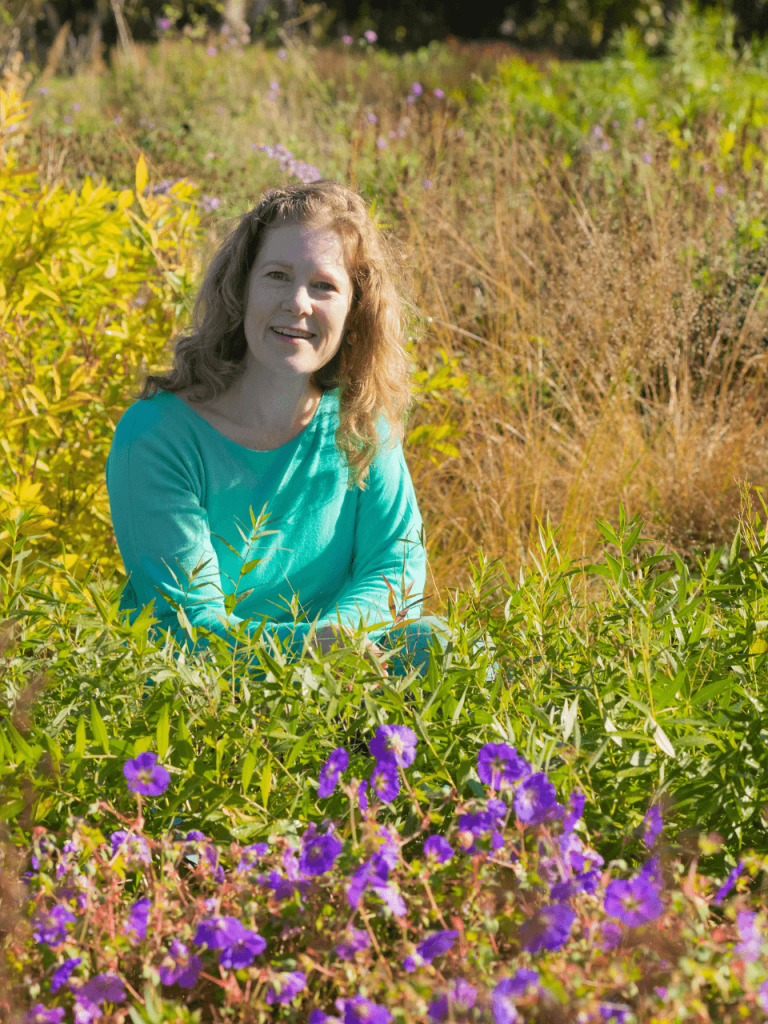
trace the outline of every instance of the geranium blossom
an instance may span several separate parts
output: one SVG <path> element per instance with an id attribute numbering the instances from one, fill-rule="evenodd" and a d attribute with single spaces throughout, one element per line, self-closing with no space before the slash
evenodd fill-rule
<path id="1" fill-rule="evenodd" d="M 47 1009 L 41 1002 L 35 1005 L 26 1013 L 24 1018 L 25 1024 L 60 1024 L 64 1017 L 65 1013 L 64 1008 L 57 1008 Z"/>
<path id="2" fill-rule="evenodd" d="M 327 798 L 334 792 L 341 774 L 348 769 L 349 757 L 344 747 L 339 747 L 332 752 L 320 771 L 320 782 L 318 790 L 318 797 Z"/>
<path id="3" fill-rule="evenodd" d="M 451 860 L 453 856 L 453 849 L 448 841 L 442 836 L 432 835 L 424 842 L 424 854 L 427 858 L 441 863 L 445 863 Z"/>
<path id="4" fill-rule="evenodd" d="M 349 928 L 347 932 L 347 938 L 334 947 L 334 951 L 340 959 L 347 961 L 353 959 L 356 954 L 369 948 L 371 944 L 371 940 L 369 935 L 366 931 Z"/>
<path id="5" fill-rule="evenodd" d="M 400 791 L 400 781 L 398 771 L 395 765 L 387 763 L 377 763 L 370 780 L 370 789 L 382 803 L 389 803 L 396 798 Z"/>
<path id="6" fill-rule="evenodd" d="M 646 814 L 643 822 L 644 828 L 643 841 L 648 848 L 652 847 L 663 829 L 663 822 L 660 809 L 658 804 L 653 804 Z"/>
<path id="7" fill-rule="evenodd" d="M 306 987 L 306 975 L 298 970 L 290 973 L 283 974 L 274 978 L 268 988 L 266 996 L 266 1002 L 271 1005 L 277 1003 L 286 1003 L 291 1001 L 295 995 Z"/>
<path id="8" fill-rule="evenodd" d="M 374 737 L 369 744 L 370 751 L 379 763 L 393 764 L 403 768 L 408 767 L 412 764 L 416 756 L 417 737 L 413 730 L 406 726 L 383 725 L 378 728 Z"/>
<path id="9" fill-rule="evenodd" d="M 337 1006 L 343 1014 L 344 1024 L 388 1024 L 392 1019 L 392 1014 L 385 1007 L 359 995 L 349 999 L 337 1001 Z"/>
<path id="10" fill-rule="evenodd" d="M 51 992 L 54 993 L 65 984 L 67 983 L 74 970 L 82 961 L 82 957 L 68 958 L 54 973 L 51 983 Z"/>
<path id="11" fill-rule="evenodd" d="M 648 877 L 641 875 L 628 880 L 613 880 L 607 885 L 604 901 L 605 912 L 610 916 L 617 918 L 629 926 L 634 927 L 644 924 L 659 917 L 663 909 L 656 887 Z"/>
<path id="12" fill-rule="evenodd" d="M 477 768 L 478 776 L 483 783 L 495 789 L 500 789 L 503 784 L 511 784 L 519 781 L 531 773 L 531 766 L 517 752 L 515 748 L 503 743 L 489 743 L 484 745 L 478 753 L 477 762 Z"/>
<path id="13" fill-rule="evenodd" d="M 341 842 L 335 835 L 318 833 L 314 824 L 311 824 L 302 837 L 302 850 L 299 861 L 299 868 L 302 873 L 309 876 L 323 874 L 330 870 L 343 847 Z"/>
<path id="14" fill-rule="evenodd" d="M 538 772 L 526 779 L 517 789 L 514 799 L 514 806 L 518 819 L 526 825 L 536 825 L 544 821 L 556 803 L 556 790 L 544 772 Z"/>
<path id="15" fill-rule="evenodd" d="M 470 985 L 465 979 L 457 978 L 452 981 L 447 992 L 443 993 L 430 1003 L 428 1009 L 428 1015 L 431 1020 L 437 1022 L 443 1021 L 451 1013 L 452 1020 L 461 1020 L 465 1018 L 468 1012 L 475 1004 L 477 996 L 477 989 Z"/>
<path id="16" fill-rule="evenodd" d="M 44 943 L 51 946 L 55 946 L 61 943 L 66 938 L 70 925 L 76 921 L 75 915 L 66 907 L 62 905 L 56 905 L 49 911 L 39 911 L 32 920 L 33 936 L 37 942 Z"/>
<path id="17" fill-rule="evenodd" d="M 558 903 L 543 907 L 529 920 L 520 927 L 520 940 L 523 948 L 533 953 L 543 949 L 553 951 L 561 948 L 568 938 L 576 915 L 569 905 L 564 903 Z"/>
<path id="18" fill-rule="evenodd" d="M 428 937 L 416 946 L 416 954 L 406 957 L 403 963 L 405 970 L 411 972 L 418 967 L 432 962 L 437 956 L 445 954 L 452 948 L 459 933 L 455 930 L 441 930 Z"/>
<path id="19" fill-rule="evenodd" d="M 176 984 L 184 988 L 192 988 L 199 977 L 202 968 L 201 957 L 196 954 L 190 955 L 186 945 L 174 938 L 170 948 L 164 957 L 158 969 L 159 976 L 163 984 L 170 985 Z"/>
<path id="20" fill-rule="evenodd" d="M 133 904 L 129 913 L 128 918 L 124 925 L 124 933 L 134 942 L 145 938 L 148 924 L 150 910 L 153 902 L 149 899 L 142 899 L 137 901 Z"/>
<path id="21" fill-rule="evenodd" d="M 112 973 L 99 973 L 90 979 L 78 992 L 78 999 L 85 999 L 96 1005 L 100 1005 L 105 1002 L 116 1003 L 125 1000 L 125 991 L 124 984 L 118 976 Z"/>
<path id="22" fill-rule="evenodd" d="M 129 789 L 136 793 L 147 796 L 158 796 L 165 792 L 170 782 L 170 775 L 166 768 L 156 764 L 158 755 L 150 752 L 145 752 L 138 755 L 136 759 L 126 761 L 123 767 L 123 772 Z"/>

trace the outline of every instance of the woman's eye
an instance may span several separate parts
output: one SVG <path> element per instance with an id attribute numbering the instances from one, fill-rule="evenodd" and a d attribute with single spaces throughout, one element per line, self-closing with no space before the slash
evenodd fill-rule
<path id="1" fill-rule="evenodd" d="M 315 287 L 322 289 L 335 290 L 334 285 L 329 282 L 325 282 L 321 281 L 316 283 Z"/>

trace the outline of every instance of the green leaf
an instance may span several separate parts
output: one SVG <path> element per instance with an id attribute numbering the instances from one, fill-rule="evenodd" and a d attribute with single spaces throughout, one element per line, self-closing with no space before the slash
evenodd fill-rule
<path id="1" fill-rule="evenodd" d="M 92 733 L 95 740 L 100 743 L 105 754 L 109 754 L 109 738 L 104 721 L 99 713 L 93 700 L 90 701 Z"/>
<path id="2" fill-rule="evenodd" d="M 243 795 L 247 795 L 248 790 L 257 760 L 254 752 L 248 751 L 243 758 L 241 770 L 241 783 Z"/>
<path id="3" fill-rule="evenodd" d="M 158 759 L 161 761 L 165 758 L 169 744 L 170 725 L 169 716 L 169 706 L 166 702 L 161 709 L 157 724 L 156 733 L 156 739 Z"/>
<path id="4" fill-rule="evenodd" d="M 86 734 L 85 719 L 80 717 L 76 728 L 74 750 L 73 752 L 75 757 L 80 758 L 84 756 L 86 745 Z"/>
<path id="5" fill-rule="evenodd" d="M 267 757 L 265 764 L 262 770 L 260 782 L 260 790 L 262 799 L 262 803 L 265 808 L 267 807 L 272 783 L 272 773 L 271 769 L 272 763 L 272 756 L 271 752 Z"/>

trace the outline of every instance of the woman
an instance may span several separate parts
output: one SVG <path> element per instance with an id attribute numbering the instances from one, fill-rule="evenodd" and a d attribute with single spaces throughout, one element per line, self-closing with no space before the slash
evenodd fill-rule
<path id="1" fill-rule="evenodd" d="M 403 428 L 412 393 L 403 340 L 403 309 L 393 283 L 394 256 L 356 192 L 329 180 L 271 190 L 243 218 L 215 254 L 197 299 L 192 328 L 176 343 L 173 369 L 165 376 L 149 375 L 139 397 L 118 423 L 107 464 L 107 482 L 115 534 L 129 579 L 120 606 L 137 611 L 154 599 L 158 626 L 185 640 L 185 621 L 226 637 L 230 628 L 248 619 L 247 633 L 262 629 L 298 659 L 307 640 L 325 650 L 363 626 L 368 650 L 384 664 L 388 646 L 400 643 L 421 672 L 425 671 L 435 619 L 419 619 L 426 572 L 422 522 L 402 448 Z M 395 631 L 390 594 L 411 622 Z"/>

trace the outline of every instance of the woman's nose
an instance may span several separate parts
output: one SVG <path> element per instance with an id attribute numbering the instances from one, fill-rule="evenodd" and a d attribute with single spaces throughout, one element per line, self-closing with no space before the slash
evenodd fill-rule
<path id="1" fill-rule="evenodd" d="M 284 298 L 283 303 L 283 308 L 298 315 L 311 313 L 312 308 L 311 302 L 307 286 L 304 283 L 291 286 Z"/>

